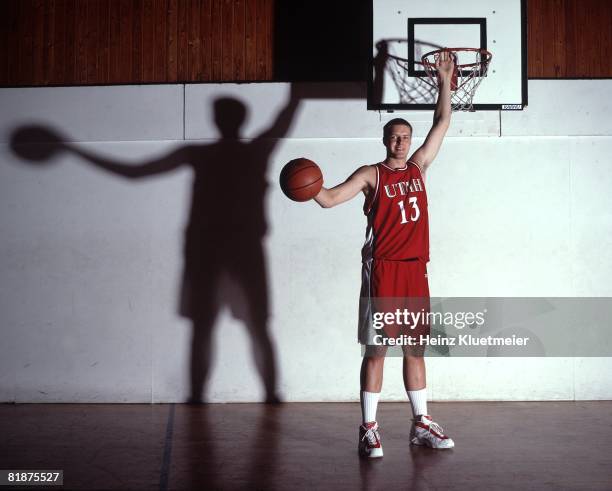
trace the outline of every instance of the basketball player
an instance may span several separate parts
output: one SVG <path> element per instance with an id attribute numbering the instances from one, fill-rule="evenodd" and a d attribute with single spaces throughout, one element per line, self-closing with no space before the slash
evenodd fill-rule
<path id="1" fill-rule="evenodd" d="M 432 126 L 422 146 L 408 158 L 412 135 L 412 128 L 409 122 L 399 118 L 391 120 L 384 126 L 383 141 L 386 151 L 386 159 L 378 164 L 361 166 L 344 182 L 330 189 L 322 188 L 315 200 L 321 207 L 328 208 L 346 202 L 362 191 L 365 196 L 364 211 L 368 220 L 366 243 L 362 249 L 363 265 L 363 279 L 360 305 L 359 342 L 367 346 L 361 369 L 361 393 L 362 423 L 359 429 L 358 451 L 361 456 L 373 458 L 382 457 L 383 453 L 376 415 L 377 406 L 382 385 L 386 346 L 377 346 L 374 337 L 379 331 L 374 331 L 372 325 L 372 299 L 419 297 L 429 303 L 429 292 L 426 265 L 429 259 L 429 241 L 427 199 L 424 182 L 426 171 L 436 157 L 450 123 L 451 115 L 451 79 L 454 67 L 453 59 L 445 51 L 436 64 L 439 75 L 439 93 Z M 427 410 L 425 363 L 422 350 L 403 347 L 403 379 L 413 413 L 410 442 L 416 445 L 426 445 L 438 449 L 452 448 L 455 444 L 432 419 Z M 428 327 L 419 326 L 425 333 L 429 334 Z"/>

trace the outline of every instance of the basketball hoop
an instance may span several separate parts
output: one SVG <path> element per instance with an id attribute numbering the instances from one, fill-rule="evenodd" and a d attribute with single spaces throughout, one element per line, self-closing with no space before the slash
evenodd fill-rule
<path id="1" fill-rule="evenodd" d="M 485 49 L 473 48 L 444 48 L 424 54 L 421 60 L 427 76 L 421 78 L 431 86 L 438 90 L 440 81 L 436 64 L 443 52 L 449 53 L 455 61 L 455 65 L 451 81 L 451 106 L 454 111 L 473 111 L 473 98 L 476 90 L 486 75 L 493 55 Z"/>

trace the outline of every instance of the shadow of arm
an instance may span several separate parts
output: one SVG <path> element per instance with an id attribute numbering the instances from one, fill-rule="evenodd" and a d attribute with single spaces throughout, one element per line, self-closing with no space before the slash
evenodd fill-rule
<path id="1" fill-rule="evenodd" d="M 139 178 L 163 173 L 171 171 L 183 164 L 191 162 L 191 151 L 190 147 L 183 147 L 175 150 L 157 159 L 134 165 L 130 165 L 96 155 L 96 154 L 71 145 L 69 149 L 74 153 L 95 166 L 114 174 L 129 178 Z"/>
<path id="2" fill-rule="evenodd" d="M 297 93 L 296 84 L 292 83 L 290 91 L 290 98 L 287 104 L 279 113 L 273 124 L 266 130 L 258 136 L 258 139 L 275 138 L 281 138 L 285 136 L 289 130 L 297 108 L 301 99 Z"/>

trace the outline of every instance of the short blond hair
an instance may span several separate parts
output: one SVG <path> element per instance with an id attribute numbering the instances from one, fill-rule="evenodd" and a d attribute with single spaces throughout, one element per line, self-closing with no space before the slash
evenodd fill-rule
<path id="1" fill-rule="evenodd" d="M 413 131 L 412 125 L 406 120 L 402 118 L 394 118 L 386 123 L 383 128 L 383 138 L 386 139 L 389 135 L 390 130 L 392 126 L 397 125 L 403 125 L 409 127 L 412 135 Z"/>

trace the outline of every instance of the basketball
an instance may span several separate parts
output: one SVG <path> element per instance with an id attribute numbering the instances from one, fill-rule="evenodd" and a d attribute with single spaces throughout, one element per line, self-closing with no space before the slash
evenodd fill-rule
<path id="1" fill-rule="evenodd" d="M 317 195 L 321 189 L 323 182 L 322 172 L 316 163 L 306 158 L 297 158 L 287 163 L 282 170 L 280 176 L 280 182 L 281 188 L 286 196 L 292 200 L 300 202 L 308 201 Z"/>

